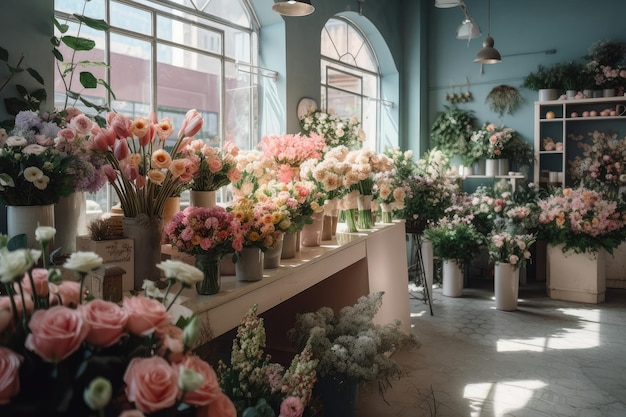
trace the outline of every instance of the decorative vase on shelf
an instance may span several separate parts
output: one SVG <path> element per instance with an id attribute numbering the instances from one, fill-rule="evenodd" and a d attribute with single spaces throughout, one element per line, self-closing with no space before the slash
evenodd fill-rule
<path id="1" fill-rule="evenodd" d="M 372 229 L 374 226 L 372 214 L 371 205 L 373 197 L 372 195 L 360 195 L 357 200 L 358 208 L 357 230 L 365 230 Z"/>
<path id="2" fill-rule="evenodd" d="M 35 231 L 38 226 L 46 226 L 55 227 L 55 215 L 54 204 L 46 205 L 18 206 L 6 206 L 7 214 L 7 233 L 10 238 L 22 234 L 26 234 L 27 243 L 27 247 L 33 249 L 40 249 L 40 245 L 35 238 Z M 56 247 L 56 237 L 52 244 Z"/>
<path id="3" fill-rule="evenodd" d="M 86 210 L 86 192 L 79 191 L 71 194 L 67 197 L 60 198 L 58 203 L 54 205 L 56 234 L 54 240 L 54 245 L 55 249 L 60 248 L 60 253 L 65 255 L 76 251 L 76 236 L 87 235 Z"/>
<path id="4" fill-rule="evenodd" d="M 509 263 L 496 263 L 494 267 L 494 292 L 496 305 L 496 309 L 504 311 L 512 311 L 517 309 L 517 303 L 519 287 L 519 281 L 520 269 L 515 267 Z"/>
<path id="5" fill-rule="evenodd" d="M 156 266 L 161 260 L 161 246 L 162 224 L 162 217 L 151 218 L 144 214 L 141 214 L 136 217 L 124 217 L 123 222 L 124 236 L 134 239 L 134 284 L 133 286 L 135 290 L 142 290 L 143 280 L 149 280 L 156 281 L 160 279 L 160 271 Z"/>
<path id="6" fill-rule="evenodd" d="M 239 281 L 260 281 L 263 277 L 264 252 L 259 248 L 255 246 L 244 246 L 241 252 L 237 252 L 237 260 L 235 263 L 235 275 Z"/>
<path id="7" fill-rule="evenodd" d="M 381 219 L 382 223 L 388 224 L 393 223 L 393 214 L 391 204 L 387 203 L 382 203 L 381 206 Z"/>
<path id="8" fill-rule="evenodd" d="M 509 159 L 507 158 L 502 158 L 498 159 L 498 174 L 496 175 L 507 175 L 510 170 L 509 165 L 510 167 Z"/>
<path id="9" fill-rule="evenodd" d="M 558 99 L 559 95 L 559 93 L 557 89 L 539 89 L 538 92 L 538 101 L 549 101 Z"/>
<path id="10" fill-rule="evenodd" d="M 585 98 L 593 98 L 594 96 L 594 90 L 586 89 L 587 90 L 583 90 L 583 94 Z"/>
<path id="11" fill-rule="evenodd" d="M 311 247 L 320 246 L 321 242 L 322 233 L 323 225 L 323 211 L 318 213 L 313 213 L 312 215 L 313 223 L 309 224 L 305 224 L 301 231 L 300 236 L 300 244 L 305 247 Z"/>
<path id="12" fill-rule="evenodd" d="M 264 254 L 264 258 L 263 269 L 274 269 L 280 267 L 284 238 L 284 233 L 281 233 L 279 237 L 275 240 L 275 246 L 271 248 L 268 248 Z"/>
<path id="13" fill-rule="evenodd" d="M 291 259 L 295 257 L 296 253 L 296 249 L 298 238 L 297 232 L 286 232 L 283 234 L 283 238 L 281 252 L 281 259 Z"/>
<path id="14" fill-rule="evenodd" d="M 209 208 L 217 206 L 216 197 L 216 191 L 200 191 L 190 190 L 190 205 L 196 207 L 202 207 Z"/>
<path id="15" fill-rule="evenodd" d="M 547 271 L 547 288 L 548 296 L 552 299 L 597 304 L 605 301 L 606 283 L 606 251 L 602 249 L 592 253 L 576 253 L 572 251 L 563 251 L 563 245 L 556 245 L 548 244 L 546 252 Z"/>
<path id="16" fill-rule="evenodd" d="M 489 177 L 493 177 L 498 174 L 499 164 L 498 160 L 496 159 L 486 159 L 485 162 L 485 175 Z"/>
<path id="17" fill-rule="evenodd" d="M 443 290 L 442 292 L 444 296 L 453 297 L 462 297 L 463 281 L 463 273 L 459 261 L 454 259 L 443 260 L 443 275 L 442 284 Z"/>
<path id="18" fill-rule="evenodd" d="M 342 375 L 329 374 L 318 378 L 315 384 L 313 391 L 314 395 L 318 396 L 323 405 L 324 417 L 354 417 L 356 414 L 356 405 L 358 398 L 358 391 L 359 385 L 357 379 Z"/>
<path id="19" fill-rule="evenodd" d="M 614 97 L 616 96 L 616 92 L 615 88 L 605 88 L 607 89 L 603 89 L 603 97 Z"/>
<path id="20" fill-rule="evenodd" d="M 485 161 L 484 159 L 480 159 L 480 160 L 473 164 L 472 166 L 474 175 L 485 175 Z"/>
<path id="21" fill-rule="evenodd" d="M 603 97 L 603 90 L 594 90 L 593 93 L 593 98 L 599 98 Z"/>
<path id="22" fill-rule="evenodd" d="M 209 252 L 208 253 L 198 254 L 195 255 L 195 267 L 202 271 L 204 276 L 203 280 L 196 283 L 196 290 L 199 295 L 211 295 L 220 292 L 221 282 L 220 257 L 216 254 Z"/>
<path id="23" fill-rule="evenodd" d="M 338 211 L 337 208 L 338 201 L 334 199 L 332 200 L 326 200 L 324 206 L 324 220 L 322 234 L 322 240 L 331 240 L 336 232 L 336 226 L 337 222 L 336 220 Z"/>

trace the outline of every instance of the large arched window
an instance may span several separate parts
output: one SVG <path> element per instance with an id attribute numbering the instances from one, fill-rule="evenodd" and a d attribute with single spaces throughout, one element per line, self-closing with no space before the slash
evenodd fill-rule
<path id="1" fill-rule="evenodd" d="M 321 107 L 326 110 L 333 110 L 341 117 L 349 117 L 356 116 L 361 122 L 366 135 L 366 146 L 379 151 L 382 146 L 379 140 L 379 122 L 381 101 L 379 97 L 380 85 L 380 72 L 378 62 L 372 48 L 363 32 L 351 21 L 342 17 L 329 19 L 323 29 L 321 36 Z"/>
<path id="2" fill-rule="evenodd" d="M 115 95 L 115 100 L 108 96 L 105 88 L 99 87 L 92 92 L 82 91 L 94 103 L 110 103 L 111 108 L 130 117 L 147 116 L 153 110 L 159 118 L 170 117 L 175 127 L 179 127 L 186 112 L 190 109 L 196 109 L 204 116 L 205 124 L 198 136 L 218 146 L 228 139 L 244 150 L 256 145 L 258 135 L 256 126 L 257 96 L 253 70 L 257 60 L 258 26 L 247 0 L 89 0 L 55 0 L 55 15 L 58 20 L 69 25 L 69 34 L 76 33 L 79 24 L 73 13 L 107 21 L 112 28 L 105 33 L 92 30 L 82 24 L 80 35 L 95 40 L 96 46 L 84 59 L 107 62 L 110 68 L 90 67 L 89 71 L 108 82 Z M 55 74 L 55 104 L 58 109 L 65 106 L 65 89 L 60 76 Z M 103 190 L 97 201 L 103 209 L 108 209 L 114 197 Z M 78 79 L 73 79 L 73 86 L 80 86 Z M 80 103 L 66 103 L 68 105 L 80 107 Z M 87 113 L 94 113 L 86 108 L 82 109 Z"/>

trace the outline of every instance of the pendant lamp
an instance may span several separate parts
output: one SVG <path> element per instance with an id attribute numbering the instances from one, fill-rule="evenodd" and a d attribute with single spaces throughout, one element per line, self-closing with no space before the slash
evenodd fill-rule
<path id="1" fill-rule="evenodd" d="M 315 8 L 312 5 L 310 0 L 288 0 L 286 1 L 280 1 L 275 3 L 272 7 L 274 11 L 284 16 L 306 16 L 314 12 Z"/>
<path id="2" fill-rule="evenodd" d="M 473 39 L 479 37 L 481 33 L 480 29 L 476 22 L 471 18 L 466 18 L 457 29 L 456 39 Z"/>
<path id="3" fill-rule="evenodd" d="M 492 64 L 501 62 L 501 56 L 499 52 L 494 48 L 494 40 L 490 34 L 490 0 L 488 0 L 488 33 L 487 37 L 483 40 L 483 47 L 477 54 L 474 62 L 478 63 L 487 64 Z"/>
<path id="4" fill-rule="evenodd" d="M 461 4 L 462 0 L 436 0 L 435 3 L 435 7 L 440 8 L 450 8 L 458 6 L 462 5 Z"/>

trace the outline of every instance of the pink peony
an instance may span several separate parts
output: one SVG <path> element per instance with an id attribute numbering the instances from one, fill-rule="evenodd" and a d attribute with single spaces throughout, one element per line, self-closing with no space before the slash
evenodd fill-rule
<path id="1" fill-rule="evenodd" d="M 72 309 L 62 306 L 54 306 L 47 310 L 38 310 L 34 312 L 30 320 L 29 325 L 31 332 L 27 337 L 25 344 L 26 348 L 38 354 L 44 361 L 51 362 L 57 362 L 66 358 L 78 350 L 85 338 L 89 330 L 89 324 L 85 322 L 82 313 L 78 310 Z"/>
<path id="2" fill-rule="evenodd" d="M 157 356 L 147 358 L 136 358 L 132 359 L 127 368 L 123 378 L 126 385 L 125 392 L 128 400 L 144 413 L 151 413 L 171 407 L 176 403 L 176 400 L 179 395 L 178 380 L 178 374 L 174 368 L 164 359 Z"/>
<path id="3" fill-rule="evenodd" d="M 83 314 L 86 322 L 90 325 L 90 330 L 86 337 L 86 341 L 91 345 L 103 347 L 109 347 L 116 343 L 124 334 L 125 327 L 128 320 L 128 315 L 127 311 L 119 307 L 117 304 L 99 299 L 95 299 L 79 307 Z"/>
<path id="4" fill-rule="evenodd" d="M 196 391 L 185 393 L 184 402 L 190 405 L 198 406 L 202 406 L 210 404 L 216 400 L 222 393 L 221 389 L 218 382 L 217 376 L 213 368 L 206 362 L 197 356 L 192 355 L 185 358 L 182 362 L 178 364 L 179 368 L 179 373 L 181 368 L 186 368 L 195 371 L 203 376 L 203 383 Z"/>
<path id="5" fill-rule="evenodd" d="M 137 297 L 125 297 L 123 303 L 123 307 L 128 314 L 127 330 L 131 333 L 136 335 L 143 336 L 150 334 L 159 328 L 163 328 L 170 325 L 171 315 L 167 312 L 165 306 L 156 300 L 145 297 Z"/>
<path id="6" fill-rule="evenodd" d="M 13 396 L 17 395 L 20 391 L 19 374 L 19 370 L 23 357 L 7 348 L 0 346 L 0 404 L 8 404 Z"/>

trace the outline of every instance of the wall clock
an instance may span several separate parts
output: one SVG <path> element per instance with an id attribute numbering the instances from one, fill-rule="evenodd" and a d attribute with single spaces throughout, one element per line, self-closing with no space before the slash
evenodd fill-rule
<path id="1" fill-rule="evenodd" d="M 311 109 L 316 110 L 317 110 L 317 103 L 314 99 L 306 97 L 304 97 L 299 100 L 297 107 L 297 113 L 298 119 L 302 119 Z"/>

